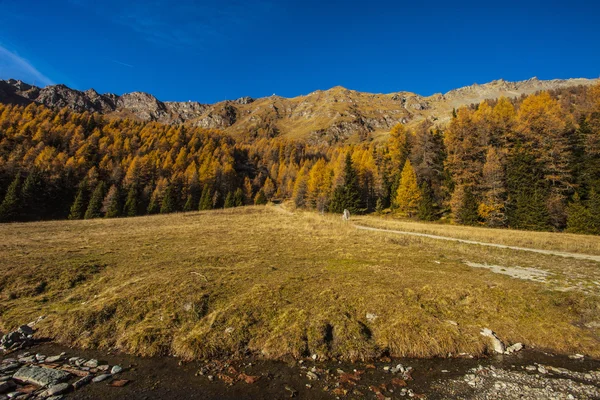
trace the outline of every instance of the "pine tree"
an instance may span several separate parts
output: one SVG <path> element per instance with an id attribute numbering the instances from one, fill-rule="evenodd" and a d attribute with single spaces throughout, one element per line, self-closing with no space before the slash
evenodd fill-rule
<path id="1" fill-rule="evenodd" d="M 212 192 L 211 188 L 207 185 L 205 185 L 202 191 L 201 199 L 200 200 L 199 205 L 199 209 L 200 211 L 205 210 L 210 210 L 213 208 L 212 203 Z"/>
<path id="2" fill-rule="evenodd" d="M 111 185 L 107 194 L 104 199 L 103 204 L 102 210 L 105 214 L 105 218 L 115 218 L 120 216 L 121 212 L 121 206 L 119 188 L 115 185 Z"/>
<path id="3" fill-rule="evenodd" d="M 417 178 L 410 161 L 407 159 L 401 173 L 401 180 L 396 195 L 395 201 L 398 213 L 403 216 L 412 217 L 416 215 L 422 198 L 420 190 L 417 183 Z"/>
<path id="4" fill-rule="evenodd" d="M 590 211 L 581 201 L 578 193 L 574 193 L 573 200 L 569 205 L 567 211 L 568 218 L 567 219 L 567 232 L 574 233 L 593 233 L 593 228 L 591 225 L 591 216 Z"/>
<path id="5" fill-rule="evenodd" d="M 256 194 L 254 201 L 254 204 L 257 205 L 266 205 L 268 201 L 262 189 Z"/>
<path id="6" fill-rule="evenodd" d="M 186 202 L 185 202 L 183 210 L 184 212 L 188 212 L 193 211 L 197 209 L 197 207 L 195 204 L 193 196 L 190 194 L 188 194 L 186 198 Z"/>
<path id="7" fill-rule="evenodd" d="M 163 214 L 171 213 L 177 211 L 177 201 L 176 197 L 175 190 L 172 184 L 168 184 L 164 196 L 161 203 L 160 213 Z"/>
<path id="8" fill-rule="evenodd" d="M 27 177 L 22 187 L 20 197 L 21 200 L 19 220 L 24 221 L 31 220 L 35 220 L 43 217 L 43 209 L 42 205 L 45 203 L 43 197 L 44 190 L 43 190 L 41 178 L 37 172 L 33 170 Z"/>
<path id="9" fill-rule="evenodd" d="M 5 222 L 14 221 L 18 216 L 20 208 L 20 202 L 19 195 L 21 187 L 21 177 L 19 173 L 17 175 L 9 186 L 6 194 L 3 201 L 0 205 L 0 221 Z"/>
<path id="10" fill-rule="evenodd" d="M 478 206 L 477 200 L 470 187 L 464 188 L 464 195 L 462 199 L 462 203 L 458 211 L 457 218 L 458 222 L 467 225 L 477 225 L 479 221 Z"/>
<path id="11" fill-rule="evenodd" d="M 234 194 L 234 206 L 237 207 L 243 206 L 245 201 L 244 196 L 243 190 L 241 188 L 237 188 Z"/>
<path id="12" fill-rule="evenodd" d="M 231 208 L 235 206 L 234 197 L 233 193 L 230 191 L 229 191 L 226 196 L 224 204 L 224 208 Z"/>
<path id="13" fill-rule="evenodd" d="M 105 190 L 105 184 L 102 180 L 96 187 L 92 195 L 85 214 L 84 217 L 86 219 L 91 219 L 98 218 L 102 217 L 102 208 Z"/>
<path id="14" fill-rule="evenodd" d="M 600 235 L 600 193 L 594 188 L 592 188 L 589 193 L 588 208 L 590 215 L 589 229 L 589 233 Z"/>
<path id="15" fill-rule="evenodd" d="M 132 185 L 129 190 L 128 193 L 123 212 L 124 215 L 128 217 L 133 217 L 138 215 L 138 193 L 136 185 Z"/>
<path id="16" fill-rule="evenodd" d="M 329 206 L 329 212 L 342 213 L 346 209 L 352 214 L 360 214 L 365 211 L 361 206 L 361 196 L 357 173 L 353 166 L 350 152 L 348 152 L 345 157 L 344 172 L 344 180 L 343 184 L 335 188 L 331 202 Z"/>
<path id="17" fill-rule="evenodd" d="M 377 198 L 375 211 L 377 214 L 381 214 L 383 212 L 384 208 L 384 202 L 380 196 L 379 198 Z"/>
<path id="18" fill-rule="evenodd" d="M 419 204 L 418 213 L 417 215 L 420 220 L 428 221 L 432 221 L 436 219 L 436 207 L 433 190 L 427 181 L 425 181 L 422 186 L 421 189 L 422 198 Z"/>
<path id="19" fill-rule="evenodd" d="M 87 193 L 88 189 L 86 179 L 80 182 L 78 193 L 70 209 L 69 218 L 71 220 L 76 220 L 83 219 L 85 214 L 87 201 Z"/>

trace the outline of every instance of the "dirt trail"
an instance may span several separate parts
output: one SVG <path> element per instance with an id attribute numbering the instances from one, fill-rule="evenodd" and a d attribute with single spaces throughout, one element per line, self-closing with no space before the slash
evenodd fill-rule
<path id="1" fill-rule="evenodd" d="M 600 263 L 600 256 L 566 252 L 528 248 L 492 243 L 481 242 L 444 236 L 406 231 L 402 231 L 370 227 L 358 225 L 354 225 L 357 229 L 398 234 L 422 237 L 441 240 L 453 241 L 467 244 L 471 244 L 512 250 L 525 251 L 549 255 L 572 258 L 595 261 Z"/>

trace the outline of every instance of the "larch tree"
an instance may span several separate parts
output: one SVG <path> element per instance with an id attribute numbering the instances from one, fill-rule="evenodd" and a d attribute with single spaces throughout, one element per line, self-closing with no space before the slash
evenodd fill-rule
<path id="1" fill-rule="evenodd" d="M 402 170 L 400 184 L 397 190 L 395 199 L 396 209 L 397 213 L 403 216 L 411 217 L 415 216 L 418 211 L 422 197 L 420 189 L 417 182 L 417 177 L 411 164 L 410 160 L 407 159 Z"/>
<path id="2" fill-rule="evenodd" d="M 504 168 L 500 153 L 495 147 L 490 147 L 487 152 L 485 164 L 483 166 L 483 177 L 482 181 L 483 199 L 478 208 L 478 213 L 488 226 L 497 227 L 506 225 L 505 205 L 507 192 L 506 191 Z"/>

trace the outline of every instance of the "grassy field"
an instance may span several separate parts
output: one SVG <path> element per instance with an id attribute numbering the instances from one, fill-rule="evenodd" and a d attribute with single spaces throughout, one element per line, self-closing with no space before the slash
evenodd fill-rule
<path id="1" fill-rule="evenodd" d="M 480 355 L 489 345 L 479 333 L 484 326 L 493 329 L 503 341 L 568 353 L 577 352 L 600 358 L 600 304 L 599 299 L 600 265 L 595 262 L 376 232 L 360 231 L 336 216 L 301 212 L 289 213 L 277 207 L 267 206 L 123 219 L 50 222 L 0 225 L 0 330 L 7 330 L 46 314 L 39 326 L 42 333 L 64 344 L 120 350 L 141 355 L 171 354 L 189 359 L 253 353 L 268 358 L 317 354 L 321 357 L 360 359 L 381 355 L 428 357 L 466 352 Z M 504 241 L 519 245 L 553 247 L 563 250 L 591 252 L 600 248 L 600 238 L 500 230 L 493 238 L 487 230 L 411 223 L 409 228 L 490 241 Z M 518 266 L 542 269 L 552 274 L 546 283 L 522 280 L 465 265 L 466 261 L 510 267 Z M 407 229 L 408 224 L 367 217 L 359 222 Z"/>

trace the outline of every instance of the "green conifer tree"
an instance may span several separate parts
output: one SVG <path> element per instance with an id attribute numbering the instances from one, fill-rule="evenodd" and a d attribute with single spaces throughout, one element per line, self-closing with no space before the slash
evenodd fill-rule
<path id="1" fill-rule="evenodd" d="M 91 219 L 98 218 L 102 217 L 102 209 L 105 190 L 105 184 L 102 180 L 96 187 L 92 195 L 85 214 L 84 217 L 86 219 Z"/>
<path id="2" fill-rule="evenodd" d="M 136 185 L 131 185 L 130 189 L 129 189 L 124 208 L 123 214 L 128 217 L 133 217 L 138 215 L 138 193 Z"/>
<path id="3" fill-rule="evenodd" d="M 424 182 L 421 188 L 422 197 L 419 205 L 418 212 L 418 218 L 422 220 L 428 221 L 432 221 L 436 219 L 436 209 L 434 195 L 433 191 L 431 187 L 428 182 Z"/>
<path id="4" fill-rule="evenodd" d="M 70 212 L 68 218 L 71 220 L 78 220 L 83 219 L 85 214 L 87 202 L 87 194 L 88 190 L 87 186 L 87 182 L 88 181 L 84 180 L 80 182 L 78 191 L 75 199 L 70 209 Z"/>
<path id="5" fill-rule="evenodd" d="M 255 205 L 265 205 L 269 202 L 268 201 L 265 194 L 263 190 L 259 190 L 255 197 L 254 202 Z"/>
<path id="6" fill-rule="evenodd" d="M 349 210 L 351 214 L 359 214 L 365 211 L 361 206 L 361 199 L 360 188 L 356 171 L 353 166 L 350 152 L 348 152 L 345 159 L 344 174 L 344 180 L 343 184 L 335 188 L 329 208 L 329 212 L 342 213 L 345 209 Z"/>
<path id="7" fill-rule="evenodd" d="M 9 186 L 6 194 L 3 201 L 0 205 L 0 221 L 4 222 L 15 221 L 19 215 L 20 205 L 20 201 L 19 197 L 21 186 L 21 177 L 19 173 L 17 175 Z"/>
<path id="8" fill-rule="evenodd" d="M 105 213 L 105 218 L 118 218 L 121 214 L 121 206 L 120 191 L 116 185 L 112 185 L 109 190 L 103 202 L 103 210 Z"/>
<path id="9" fill-rule="evenodd" d="M 176 198 L 174 186 L 170 184 L 166 188 L 164 196 L 162 200 L 160 211 L 161 214 L 171 213 L 177 211 Z"/>
<path id="10" fill-rule="evenodd" d="M 227 194 L 224 204 L 224 208 L 231 208 L 235 206 L 234 197 L 233 193 L 230 190 Z"/>
<path id="11" fill-rule="evenodd" d="M 582 234 L 592 233 L 591 216 L 589 209 L 581 202 L 579 194 L 575 193 L 573 200 L 569 205 L 567 211 L 567 232 L 574 233 L 584 233 Z"/>
<path id="12" fill-rule="evenodd" d="M 477 225 L 479 221 L 478 204 L 476 197 L 474 196 L 471 188 L 465 188 L 463 200 L 457 216 L 460 223 L 467 225 Z"/>
<path id="13" fill-rule="evenodd" d="M 205 210 L 210 210 L 213 208 L 212 205 L 212 192 L 211 188 L 207 185 L 205 186 L 204 186 L 199 204 L 199 209 L 200 211 Z"/>
<path id="14" fill-rule="evenodd" d="M 243 206 L 245 201 L 245 196 L 243 191 L 241 188 L 237 188 L 234 194 L 234 206 L 237 207 Z"/>

